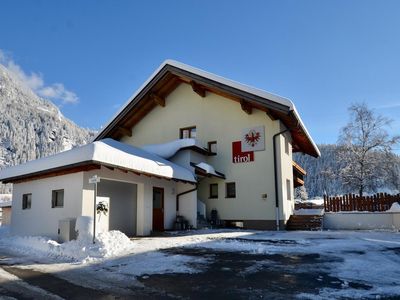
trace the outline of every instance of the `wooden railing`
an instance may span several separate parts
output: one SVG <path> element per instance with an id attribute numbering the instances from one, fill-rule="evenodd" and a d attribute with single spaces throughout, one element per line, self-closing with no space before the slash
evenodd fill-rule
<path id="1" fill-rule="evenodd" d="M 378 211 L 385 211 L 389 209 L 394 202 L 400 202 L 400 194 L 395 195 L 391 195 L 384 193 L 379 193 L 372 196 L 365 196 L 361 197 L 357 195 L 351 194 L 346 195 L 338 197 L 332 197 L 324 196 L 324 206 L 325 212 L 353 211 L 367 211 L 371 212 Z"/>

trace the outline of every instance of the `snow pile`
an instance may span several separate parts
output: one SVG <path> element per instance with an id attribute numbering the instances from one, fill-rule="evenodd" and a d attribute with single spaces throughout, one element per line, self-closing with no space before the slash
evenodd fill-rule
<path id="1" fill-rule="evenodd" d="M 300 208 L 302 209 L 294 210 L 294 215 L 323 215 L 324 213 L 324 209 L 306 209 Z"/>
<path id="2" fill-rule="evenodd" d="M 170 142 L 159 144 L 153 144 L 145 145 L 141 146 L 142 149 L 146 151 L 157 155 L 163 158 L 168 159 L 170 158 L 177 153 L 180 149 L 194 146 L 199 148 L 206 149 L 202 147 L 201 147 L 196 139 L 192 138 L 187 138 L 185 139 L 180 139 L 174 140 Z"/>
<path id="3" fill-rule="evenodd" d="M 7 233 L 2 231 L 0 234 L 0 244 L 14 249 L 15 251 L 37 257 L 47 256 L 69 261 L 78 261 L 87 262 L 94 261 L 99 259 L 119 256 L 125 254 L 133 249 L 134 245 L 126 235 L 118 231 L 111 231 L 98 234 L 95 245 L 92 243 L 91 239 L 88 239 L 88 235 L 84 235 L 84 238 L 79 239 L 60 244 L 53 240 L 44 237 L 36 236 L 28 236 L 24 237 L 16 236 L 8 236 Z"/>
<path id="4" fill-rule="evenodd" d="M 388 212 L 400 212 L 400 204 L 398 202 L 394 202 L 389 210 L 386 211 Z"/>

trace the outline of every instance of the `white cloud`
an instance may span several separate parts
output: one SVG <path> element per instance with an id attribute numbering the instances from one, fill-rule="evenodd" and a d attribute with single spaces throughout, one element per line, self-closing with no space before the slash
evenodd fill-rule
<path id="1" fill-rule="evenodd" d="M 24 84 L 31 89 L 37 94 L 42 97 L 53 100 L 60 101 L 64 104 L 77 103 L 79 100 L 78 96 L 73 92 L 66 89 L 62 83 L 55 83 L 50 85 L 46 85 L 43 79 L 43 75 L 38 73 L 32 72 L 28 74 L 17 64 L 3 51 L 0 48 L 0 63 L 4 65 L 8 70 Z"/>

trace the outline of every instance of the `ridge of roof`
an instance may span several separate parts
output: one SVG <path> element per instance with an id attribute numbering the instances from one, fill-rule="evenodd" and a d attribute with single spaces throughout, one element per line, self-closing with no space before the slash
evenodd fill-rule
<path id="1" fill-rule="evenodd" d="M 301 118 L 294 104 L 290 99 L 250 86 L 203 70 L 171 59 L 166 59 L 131 96 L 125 103 L 97 134 L 93 140 L 97 140 L 112 123 L 129 105 L 139 94 L 157 75 L 162 69 L 168 65 L 208 79 L 237 89 L 271 101 L 284 106 L 288 107 L 289 111 L 293 112 L 294 115 L 319 157 L 321 154 L 316 144 L 313 140 Z"/>

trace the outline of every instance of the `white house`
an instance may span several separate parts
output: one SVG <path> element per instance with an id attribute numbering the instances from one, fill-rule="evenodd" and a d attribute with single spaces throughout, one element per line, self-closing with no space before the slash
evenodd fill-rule
<path id="1" fill-rule="evenodd" d="M 100 179 L 97 196 L 107 200 L 109 211 L 107 229 L 119 229 L 129 235 L 145 236 L 152 232 L 174 228 L 177 215 L 184 217 L 193 228 L 197 227 L 198 215 L 204 215 L 208 218 L 217 214 L 222 223 L 229 224 L 233 222 L 247 228 L 270 229 L 283 229 L 294 208 L 293 187 L 303 184 L 302 177 L 306 172 L 292 160 L 292 152 L 301 152 L 318 158 L 320 153 L 290 100 L 223 78 L 175 61 L 166 60 L 99 133 L 93 143 L 45 158 L 0 171 L 0 181 L 13 183 L 12 233 L 19 234 L 57 236 L 59 220 L 66 218 L 75 218 L 81 215 L 93 216 L 94 185 L 89 183 L 89 179 L 96 174 Z"/>

